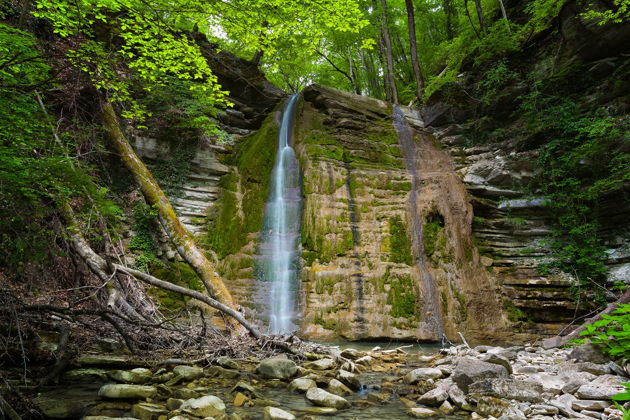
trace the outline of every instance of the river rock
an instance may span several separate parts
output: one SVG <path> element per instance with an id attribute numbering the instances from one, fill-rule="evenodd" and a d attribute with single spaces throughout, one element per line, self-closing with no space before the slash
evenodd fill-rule
<path id="1" fill-rule="evenodd" d="M 318 387 L 315 381 L 311 379 L 305 378 L 295 378 L 288 386 L 288 390 L 292 392 L 298 392 L 305 393 L 308 389 Z"/>
<path id="2" fill-rule="evenodd" d="M 572 409 L 580 411 L 584 410 L 597 411 L 602 411 L 607 408 L 612 404 L 608 401 L 592 400 L 581 400 L 577 399 L 572 402 Z"/>
<path id="3" fill-rule="evenodd" d="M 458 386 L 463 391 L 467 394 L 469 385 L 480 380 L 491 378 L 507 378 L 508 374 L 505 367 L 497 364 L 482 361 L 470 358 L 463 358 L 458 361 L 452 373 L 451 378 Z"/>
<path id="4" fill-rule="evenodd" d="M 267 406 L 263 410 L 263 420 L 294 420 L 296 417 L 292 414 L 279 408 Z"/>
<path id="5" fill-rule="evenodd" d="M 482 415 L 487 416 L 491 416 L 498 417 L 503 416 L 512 405 L 509 401 L 506 401 L 502 399 L 491 396 L 483 396 L 478 399 L 477 403 L 476 412 Z"/>
<path id="6" fill-rule="evenodd" d="M 327 358 L 323 358 L 325 359 L 322 359 L 310 362 L 304 364 L 304 368 L 308 369 L 317 370 L 326 370 L 331 369 L 335 367 L 336 363 L 333 359 Z"/>
<path id="7" fill-rule="evenodd" d="M 599 364 L 609 363 L 610 358 L 602 352 L 601 346 L 596 345 L 592 343 L 586 343 L 574 348 L 571 352 L 568 357 L 569 359 L 573 359 L 577 362 L 589 362 Z"/>
<path id="8" fill-rule="evenodd" d="M 238 363 L 233 359 L 230 358 L 226 356 L 220 356 L 216 361 L 217 364 L 222 367 L 228 369 L 238 369 L 239 367 Z"/>
<path id="9" fill-rule="evenodd" d="M 328 384 L 328 391 L 336 395 L 343 396 L 352 394 L 352 390 L 345 385 L 343 383 L 336 379 L 331 379 L 329 383 Z"/>
<path id="10" fill-rule="evenodd" d="M 449 415 L 455 412 L 455 408 L 452 405 L 448 400 L 445 400 L 440 406 L 438 409 L 441 413 L 448 415 Z"/>
<path id="11" fill-rule="evenodd" d="M 182 412 L 190 414 L 199 417 L 210 417 L 223 415 L 225 413 L 226 405 L 219 397 L 208 395 L 199 398 L 186 400 L 181 406 L 179 410 Z"/>
<path id="12" fill-rule="evenodd" d="M 535 402 L 541 402 L 543 389 L 542 385 L 534 382 L 521 380 L 497 378 L 491 379 L 484 379 L 473 383 L 469 385 L 469 395 L 473 397 L 482 396 L 489 396 L 520 401 Z"/>
<path id="13" fill-rule="evenodd" d="M 337 375 L 337 379 L 339 380 L 350 388 L 356 391 L 360 389 L 361 385 L 360 381 L 358 376 L 350 372 L 343 370 L 339 370 Z"/>
<path id="14" fill-rule="evenodd" d="M 125 384 L 105 384 L 99 390 L 98 395 L 101 397 L 116 399 L 142 399 L 155 396 L 157 393 L 157 389 L 152 386 Z"/>
<path id="15" fill-rule="evenodd" d="M 350 403 L 345 399 L 341 397 L 328 392 L 319 388 L 310 388 L 306 393 L 306 399 L 315 405 L 326 407 L 332 407 L 338 409 L 350 408 Z"/>
<path id="16" fill-rule="evenodd" d="M 291 360 L 285 358 L 275 357 L 273 358 L 269 358 L 261 361 L 256 370 L 260 374 L 265 377 L 271 379 L 287 379 L 295 375 L 298 369 L 296 364 Z"/>
<path id="17" fill-rule="evenodd" d="M 435 410 L 424 407 L 411 407 L 408 412 L 411 417 L 418 418 L 426 418 L 435 416 L 440 414 Z"/>
<path id="18" fill-rule="evenodd" d="M 447 391 L 443 389 L 438 387 L 431 390 L 422 395 L 418 400 L 419 403 L 425 405 L 433 407 L 437 407 L 441 405 L 448 397 Z"/>
<path id="19" fill-rule="evenodd" d="M 360 358 L 366 356 L 365 352 L 360 351 L 352 348 L 346 348 L 341 352 L 341 356 L 348 359 L 355 360 Z"/>
<path id="20" fill-rule="evenodd" d="M 497 419 L 499 420 L 527 420 L 527 418 L 521 409 L 513 405 L 509 407 L 508 407 L 506 411 Z"/>
<path id="21" fill-rule="evenodd" d="M 442 378 L 443 374 L 441 370 L 436 368 L 419 368 L 411 371 L 405 375 L 403 379 L 405 383 L 410 384 L 415 384 L 421 381 L 425 381 L 429 379 L 437 379 Z"/>
<path id="22" fill-rule="evenodd" d="M 200 378 L 203 374 L 203 369 L 200 367 L 190 366 L 184 365 L 174 366 L 173 371 L 174 373 L 179 376 L 186 380 L 192 380 Z"/>
<path id="23" fill-rule="evenodd" d="M 132 416 L 140 420 L 157 420 L 160 416 L 168 414 L 168 411 L 164 407 L 155 404 L 145 403 L 138 403 L 133 406 L 131 412 Z"/>
<path id="24" fill-rule="evenodd" d="M 503 366 L 507 371 L 508 374 L 512 374 L 513 370 L 509 360 L 499 354 L 491 353 L 486 353 L 481 359 L 482 361 L 499 365 Z"/>
<path id="25" fill-rule="evenodd" d="M 624 378 L 613 375 L 602 375 L 591 382 L 580 386 L 577 391 L 577 397 L 582 399 L 593 400 L 609 400 L 616 394 L 624 391 L 624 387 L 620 384 L 626 381 Z"/>
<path id="26" fill-rule="evenodd" d="M 108 372 L 108 376 L 112 379 L 118 382 L 126 383 L 131 384 L 143 384 L 151 381 L 151 370 L 144 368 L 137 368 L 130 371 L 121 370 L 117 370 Z"/>
<path id="27" fill-rule="evenodd" d="M 240 371 L 232 369 L 227 369 L 221 366 L 211 366 L 206 369 L 206 375 L 212 377 L 216 377 L 228 379 L 237 379 L 241 377 Z"/>
<path id="28" fill-rule="evenodd" d="M 167 409 L 172 411 L 180 408 L 184 401 L 184 400 L 173 398 L 168 398 L 166 402 L 166 405 Z"/>

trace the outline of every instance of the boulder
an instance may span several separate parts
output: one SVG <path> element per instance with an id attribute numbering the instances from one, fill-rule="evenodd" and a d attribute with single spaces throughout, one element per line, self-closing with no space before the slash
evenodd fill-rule
<path id="1" fill-rule="evenodd" d="M 581 400 L 577 399 L 572 402 L 571 408 L 574 410 L 583 411 L 583 410 L 598 411 L 602 411 L 612 405 L 609 401 L 593 400 Z"/>
<path id="2" fill-rule="evenodd" d="M 275 357 L 263 360 L 258 366 L 256 370 L 261 376 L 271 379 L 287 379 L 295 375 L 298 369 L 297 365 L 291 360 L 285 358 Z"/>
<path id="3" fill-rule="evenodd" d="M 352 394 L 352 390 L 348 388 L 348 387 L 338 380 L 336 379 L 331 379 L 331 380 L 328 385 L 328 391 L 336 395 L 343 396 Z M 315 387 L 315 384 L 313 383 L 313 387 Z"/>
<path id="4" fill-rule="evenodd" d="M 338 409 L 350 408 L 350 403 L 345 399 L 341 397 L 328 392 L 319 388 L 310 388 L 306 393 L 306 399 L 315 405 L 325 407 L 330 407 Z"/>
<path id="5" fill-rule="evenodd" d="M 360 351 L 352 348 L 346 348 L 341 352 L 341 356 L 348 359 L 355 360 L 365 356 L 365 352 Z"/>
<path id="6" fill-rule="evenodd" d="M 200 378 L 203 374 L 203 369 L 200 367 L 190 366 L 184 365 L 180 365 L 173 368 L 173 372 L 178 376 L 186 380 L 192 380 Z"/>
<path id="7" fill-rule="evenodd" d="M 495 378 L 490 379 L 483 379 L 469 385 L 469 395 L 474 398 L 481 396 L 490 396 L 503 399 L 532 402 L 542 402 L 542 397 L 543 387 L 538 383 L 528 381 L 511 379 Z"/>
<path id="8" fill-rule="evenodd" d="M 346 385 L 350 388 L 354 390 L 359 390 L 361 387 L 361 383 L 358 376 L 350 372 L 344 370 L 340 370 L 337 375 L 337 379 Z"/>
<path id="9" fill-rule="evenodd" d="M 405 383 L 409 384 L 413 384 L 430 379 L 437 379 L 442 378 L 443 374 L 441 370 L 436 368 L 419 368 L 411 371 L 405 375 L 403 379 Z"/>
<path id="10" fill-rule="evenodd" d="M 575 362 L 589 362 L 593 363 L 600 364 L 608 363 L 611 359 L 603 353 L 601 347 L 596 345 L 592 343 L 585 343 L 573 349 L 567 358 L 577 361 Z"/>
<path id="11" fill-rule="evenodd" d="M 483 396 L 478 399 L 477 404 L 476 412 L 482 415 L 487 416 L 500 417 L 507 413 L 508 409 L 513 406 L 510 402 L 497 397 L 489 396 Z"/>
<path id="12" fill-rule="evenodd" d="M 279 408 L 267 406 L 263 410 L 263 420 L 294 420 L 296 417 L 292 414 Z"/>
<path id="13" fill-rule="evenodd" d="M 317 370 L 326 370 L 331 369 L 335 367 L 336 363 L 333 359 L 327 358 L 323 358 L 325 359 L 322 359 L 310 362 L 304 364 L 304 368 L 308 369 Z"/>
<path id="14" fill-rule="evenodd" d="M 140 420 L 157 420 L 161 416 L 165 415 L 169 412 L 165 408 L 165 407 L 154 404 L 146 403 L 139 403 L 133 405 L 131 412 L 132 416 Z"/>
<path id="15" fill-rule="evenodd" d="M 235 360 L 230 358 L 226 356 L 220 356 L 216 361 L 217 364 L 222 367 L 228 369 L 238 369 L 239 365 L 238 364 Z"/>
<path id="16" fill-rule="evenodd" d="M 295 378 L 288 386 L 288 390 L 292 392 L 298 392 L 305 393 L 309 389 L 317 387 L 317 385 L 315 381 L 311 379 L 303 378 Z"/>
<path id="17" fill-rule="evenodd" d="M 481 359 L 482 361 L 499 365 L 503 366 L 507 370 L 508 374 L 512 374 L 513 370 L 509 360 L 501 355 L 493 353 L 486 353 Z"/>
<path id="18" fill-rule="evenodd" d="M 464 393 L 468 393 L 468 388 L 470 384 L 484 379 L 495 378 L 507 378 L 508 373 L 505 367 L 497 364 L 482 361 L 470 358 L 463 358 L 458 361 L 452 373 L 451 378 Z"/>
<path id="19" fill-rule="evenodd" d="M 137 368 L 130 371 L 121 370 L 117 370 L 108 372 L 108 376 L 112 379 L 118 382 L 132 384 L 143 384 L 151 381 L 151 371 L 145 368 Z"/>
<path id="20" fill-rule="evenodd" d="M 578 398 L 589 400 L 609 400 L 616 394 L 624 391 L 625 389 L 621 383 L 627 380 L 624 378 L 613 375 L 603 375 L 590 382 L 579 387 L 576 393 Z"/>
<path id="21" fill-rule="evenodd" d="M 433 407 L 437 407 L 441 405 L 448 397 L 447 391 L 443 389 L 438 387 L 423 394 L 418 400 L 419 403 L 425 405 Z"/>
<path id="22" fill-rule="evenodd" d="M 207 417 L 220 416 L 225 413 L 226 405 L 219 397 L 209 395 L 198 398 L 186 400 L 180 407 L 179 411 L 199 417 Z"/>
<path id="23" fill-rule="evenodd" d="M 439 415 L 439 413 L 435 410 L 424 407 L 413 407 L 409 409 L 408 413 L 411 417 L 418 418 L 426 418 L 433 417 Z"/>
<path id="24" fill-rule="evenodd" d="M 113 399 L 142 399 L 152 397 L 157 394 L 157 389 L 152 386 L 125 384 L 106 384 L 99 389 L 98 396 Z"/>

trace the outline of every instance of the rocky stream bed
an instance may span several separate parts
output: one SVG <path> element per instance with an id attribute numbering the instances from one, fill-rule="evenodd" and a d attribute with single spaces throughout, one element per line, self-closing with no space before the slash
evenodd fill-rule
<path id="1" fill-rule="evenodd" d="M 573 418 L 596 419 L 623 419 L 621 411 L 614 407 L 610 397 L 624 389 L 621 383 L 628 381 L 627 368 L 609 360 L 594 347 L 588 344 L 576 348 L 548 349 L 531 345 L 509 347 L 479 346 L 473 348 L 463 345 L 442 349 L 418 346 L 365 350 L 332 348 L 325 354 L 306 353 L 301 360 L 293 360 L 283 355 L 259 360 L 255 358 L 235 359 L 223 356 L 199 366 L 184 363 L 180 360 L 142 361 L 115 354 L 84 354 L 75 361 L 78 368 L 65 372 L 60 385 L 42 390 L 34 400 L 36 408 L 49 418 L 104 420 L 121 418 L 146 420 L 243 419 L 315 419 L 327 416 L 343 419 L 404 419 L 412 417 L 434 419 L 492 419 L 511 420 L 532 419 L 543 420 Z"/>

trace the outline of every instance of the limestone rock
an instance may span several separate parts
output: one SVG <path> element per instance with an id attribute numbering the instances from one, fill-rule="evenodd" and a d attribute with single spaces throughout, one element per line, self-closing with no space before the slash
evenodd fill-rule
<path id="1" fill-rule="evenodd" d="M 485 416 L 491 416 L 498 417 L 503 416 L 512 405 L 509 401 L 506 401 L 502 399 L 491 396 L 483 396 L 478 399 L 477 404 L 476 412 Z"/>
<path id="2" fill-rule="evenodd" d="M 336 395 L 343 396 L 352 394 L 352 390 L 345 385 L 343 383 L 336 379 L 331 379 L 331 380 L 328 385 L 328 391 Z M 314 382 L 313 383 L 313 387 L 315 387 L 316 386 Z"/>
<path id="3" fill-rule="evenodd" d="M 173 371 L 174 373 L 179 376 L 186 380 L 192 380 L 200 378 L 203 374 L 203 369 L 200 367 L 190 366 L 184 365 L 174 366 Z"/>
<path id="4" fill-rule="evenodd" d="M 322 359 L 310 362 L 304 364 L 304 368 L 308 369 L 317 370 L 326 370 L 331 369 L 335 367 L 336 363 L 333 359 L 327 358 L 323 358 L 325 359 Z"/>
<path id="5" fill-rule="evenodd" d="M 118 382 L 126 383 L 131 384 L 143 384 L 151 381 L 151 371 L 147 369 L 143 368 L 137 368 L 130 371 L 118 370 L 112 371 L 107 374 L 112 379 Z"/>
<path id="6" fill-rule="evenodd" d="M 405 383 L 409 384 L 413 384 L 430 379 L 437 379 L 442 378 L 443 374 L 441 370 L 436 368 L 418 368 L 407 373 L 403 379 Z"/>
<path id="7" fill-rule="evenodd" d="M 105 384 L 99 390 L 98 395 L 101 397 L 116 399 L 142 399 L 155 396 L 157 393 L 157 389 L 152 386 L 125 384 Z"/>
<path id="8" fill-rule="evenodd" d="M 572 350 L 568 357 L 577 361 L 578 362 L 589 362 L 599 364 L 609 363 L 610 358 L 602 352 L 601 347 L 596 345 L 592 343 L 586 343 L 577 347 Z"/>
<path id="9" fill-rule="evenodd" d="M 224 402 L 219 397 L 208 395 L 199 398 L 187 400 L 180 406 L 180 411 L 191 414 L 198 417 L 210 417 L 224 415 L 226 407 Z"/>
<path id="10" fill-rule="evenodd" d="M 411 407 L 408 412 L 411 417 L 418 418 L 427 418 L 439 415 L 439 413 L 435 410 L 423 407 Z"/>
<path id="11" fill-rule="evenodd" d="M 346 348 L 341 352 L 341 356 L 348 359 L 355 360 L 360 358 L 366 356 L 365 352 L 360 351 L 352 348 Z"/>
<path id="12" fill-rule="evenodd" d="M 306 399 L 315 405 L 326 407 L 332 407 L 338 409 L 350 408 L 350 403 L 345 399 L 341 397 L 328 392 L 319 388 L 310 388 L 306 393 Z"/>
<path id="13" fill-rule="evenodd" d="M 464 358 L 459 360 L 451 376 L 452 380 L 456 383 L 461 390 L 468 394 L 468 385 L 481 380 L 491 378 L 507 378 L 508 374 L 506 369 L 503 366 L 470 358 Z"/>
<path id="14" fill-rule="evenodd" d="M 361 383 L 358 376 L 350 372 L 343 370 L 338 371 L 337 379 L 339 380 L 350 388 L 354 390 L 359 390 L 361 386 Z"/>
<path id="15" fill-rule="evenodd" d="M 572 403 L 572 409 L 580 411 L 584 410 L 597 411 L 602 411 L 612 405 L 609 401 L 589 400 L 574 400 Z"/>
<path id="16" fill-rule="evenodd" d="M 488 363 L 492 363 L 503 366 L 507 371 L 508 374 L 512 374 L 513 370 L 509 360 L 501 355 L 492 353 L 487 353 L 481 360 Z"/>
<path id="17" fill-rule="evenodd" d="M 168 411 L 163 407 L 155 404 L 145 403 L 137 403 L 132 408 L 132 415 L 136 418 L 140 420 L 157 420 L 161 416 L 167 414 Z"/>
<path id="18" fill-rule="evenodd" d="M 469 385 L 469 395 L 474 396 L 489 396 L 520 401 L 537 402 L 541 402 L 543 389 L 542 385 L 530 381 L 496 378 L 491 379 L 484 379 L 473 383 Z"/>
<path id="19" fill-rule="evenodd" d="M 270 379 L 287 379 L 293 376 L 297 373 L 297 365 L 291 360 L 284 358 L 275 357 L 263 360 L 257 367 L 256 371 L 263 376 Z"/>
<path id="20" fill-rule="evenodd" d="M 294 420 L 296 417 L 292 414 L 279 408 L 267 406 L 263 410 L 263 420 Z"/>
<path id="21" fill-rule="evenodd" d="M 579 387 L 576 394 L 578 398 L 590 400 L 609 400 L 616 394 L 624 391 L 624 387 L 620 384 L 627 379 L 612 375 L 603 375 L 590 382 Z"/>
<path id="22" fill-rule="evenodd" d="M 228 369 L 238 369 L 239 367 L 238 363 L 233 359 L 230 358 L 226 356 L 220 356 L 216 361 L 217 364 L 222 367 Z"/>
<path id="23" fill-rule="evenodd" d="M 300 392 L 305 393 L 308 389 L 318 387 L 315 381 L 311 379 L 303 378 L 295 378 L 288 386 L 288 390 L 292 392 Z"/>
<path id="24" fill-rule="evenodd" d="M 448 397 L 447 391 L 441 388 L 435 388 L 427 392 L 421 396 L 418 400 L 419 403 L 425 405 L 435 407 L 440 406 Z"/>

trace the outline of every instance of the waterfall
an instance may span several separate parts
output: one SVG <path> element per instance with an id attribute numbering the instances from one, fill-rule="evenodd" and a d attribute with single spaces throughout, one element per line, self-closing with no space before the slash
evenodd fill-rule
<path id="1" fill-rule="evenodd" d="M 266 205 L 258 259 L 258 266 L 259 279 L 266 287 L 265 303 L 269 309 L 270 333 L 281 334 L 292 332 L 295 328 L 294 320 L 296 309 L 296 287 L 299 270 L 298 251 L 302 200 L 301 193 L 301 178 L 299 166 L 292 144 L 292 134 L 294 115 L 298 94 L 294 94 L 287 102 L 283 114 L 278 137 L 278 147 L 275 161 L 271 176 L 269 195 Z"/>
<path id="2" fill-rule="evenodd" d="M 404 158 L 405 168 L 412 178 L 412 186 L 409 198 L 410 231 L 412 239 L 412 248 L 416 264 L 420 272 L 422 296 L 424 304 L 424 322 L 435 334 L 436 340 L 441 340 L 443 333 L 443 323 L 438 302 L 439 297 L 432 277 L 428 270 L 423 239 L 423 227 L 418 213 L 417 192 L 422 183 L 417 171 L 416 152 L 416 144 L 413 137 L 413 133 L 406 121 L 403 110 L 398 106 L 394 104 L 393 113 L 393 124 L 396 131 Z"/>

